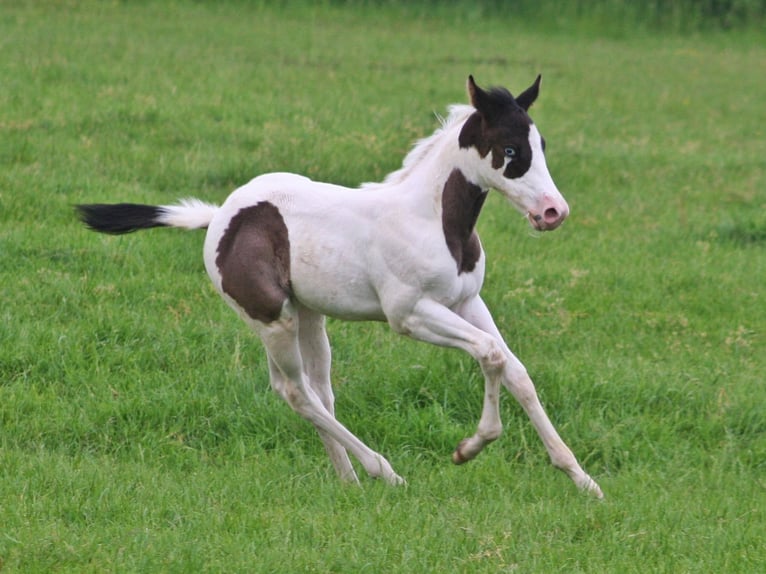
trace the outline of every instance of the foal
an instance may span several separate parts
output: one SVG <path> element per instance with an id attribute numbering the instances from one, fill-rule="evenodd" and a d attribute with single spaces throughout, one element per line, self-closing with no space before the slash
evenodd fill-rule
<path id="1" fill-rule="evenodd" d="M 119 234 L 152 227 L 208 228 L 203 252 L 206 270 L 222 297 L 262 339 L 268 359 L 271 386 L 297 413 L 314 424 L 341 479 L 358 481 L 347 452 L 356 457 L 368 474 L 396 485 L 403 482 L 383 456 L 369 448 L 336 419 L 330 377 L 330 348 L 325 328 L 325 315 L 346 319 L 385 321 L 398 333 L 433 344 L 461 349 L 478 361 L 485 379 L 483 408 L 476 433 L 460 442 L 451 458 L 457 465 L 472 459 L 502 432 L 498 403 L 501 384 L 520 402 L 543 442 L 554 465 L 566 472 L 578 487 L 602 498 L 600 487 L 584 472 L 547 417 L 525 368 L 506 345 L 480 295 L 485 269 L 485 255 L 474 226 L 490 188 L 502 193 L 538 231 L 555 230 L 570 211 L 549 174 L 544 155 L 544 141 L 527 112 L 539 94 L 540 77 L 516 98 L 502 87 L 484 91 L 469 76 L 467 84 L 471 105 L 453 106 L 441 128 L 415 146 L 399 169 L 381 182 L 354 190 L 286 173 L 263 174 L 233 192 L 219 208 L 193 199 L 168 206 L 126 204 L 78 206 L 83 223 L 100 232 Z"/>

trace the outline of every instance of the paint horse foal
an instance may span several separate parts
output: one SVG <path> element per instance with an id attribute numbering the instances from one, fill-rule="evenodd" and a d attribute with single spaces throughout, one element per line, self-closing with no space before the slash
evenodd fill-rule
<path id="1" fill-rule="evenodd" d="M 463 349 L 479 362 L 485 378 L 483 409 L 476 433 L 459 444 L 451 457 L 457 465 L 472 459 L 502 432 L 498 406 L 500 385 L 505 386 L 522 405 L 541 438 L 554 465 L 566 472 L 578 487 L 601 497 L 600 487 L 585 473 L 546 415 L 525 368 L 506 345 L 479 293 L 485 272 L 485 256 L 474 227 L 489 189 L 496 189 L 521 211 L 536 230 L 555 230 L 570 211 L 549 174 L 544 156 L 544 141 L 527 113 L 539 93 L 540 76 L 532 86 L 515 98 L 505 89 L 482 90 L 468 77 L 469 106 L 453 106 L 441 129 L 415 146 L 399 169 L 381 182 L 354 190 L 284 173 L 261 175 L 233 192 L 219 208 L 191 199 L 169 207 L 128 204 L 78 206 L 83 220 L 91 229 L 112 234 L 159 226 L 207 229 L 203 258 L 209 276 L 226 302 L 258 333 L 266 349 L 272 387 L 299 414 L 315 425 L 338 474 L 345 480 L 358 481 L 347 452 L 354 454 L 369 475 L 397 484 L 403 482 L 383 456 L 369 448 L 336 419 L 330 377 L 330 349 L 325 329 L 325 315 L 351 320 L 385 320 L 397 332 L 432 344 Z"/>

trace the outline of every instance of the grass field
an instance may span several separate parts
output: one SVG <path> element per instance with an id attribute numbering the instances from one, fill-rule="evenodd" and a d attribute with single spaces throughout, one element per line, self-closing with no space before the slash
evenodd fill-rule
<path id="1" fill-rule="evenodd" d="M 758 572 L 766 565 L 766 170 L 766 44 L 758 30 L 682 34 L 582 29 L 492 10 L 337 7 L 326 4 L 271 8 L 253 2 L 37 2 L 0 4 L 0 572 L 620 572 Z M 456 468 L 448 460 L 454 446 L 474 430 L 481 407 L 482 376 L 468 356 L 399 339 L 381 325 L 331 322 L 338 417 L 406 477 L 410 486 L 399 489 L 365 478 L 360 489 L 339 484 L 313 429 L 270 392 L 261 346 L 212 290 L 201 260 L 202 233 L 161 230 L 117 238 L 87 233 L 73 215 L 76 202 L 168 202 L 190 194 L 215 203 L 259 172 L 291 171 L 350 186 L 381 178 L 397 167 L 413 140 L 430 134 L 449 103 L 465 101 L 464 81 L 471 72 L 480 84 L 503 84 L 518 93 L 540 72 L 545 80 L 533 116 L 547 140 L 549 168 L 573 211 L 563 228 L 537 235 L 511 207 L 493 196 L 478 224 L 489 259 L 484 295 L 511 347 L 523 359 L 556 426 L 607 496 L 602 503 L 583 495 L 553 467 L 520 408 L 506 394 L 502 404 L 505 434 L 472 463 Z"/>

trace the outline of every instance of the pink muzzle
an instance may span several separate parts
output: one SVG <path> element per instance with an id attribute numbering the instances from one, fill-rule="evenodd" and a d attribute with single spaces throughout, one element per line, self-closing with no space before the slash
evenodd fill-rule
<path id="1" fill-rule="evenodd" d="M 530 210 L 527 215 L 528 220 L 534 228 L 540 231 L 547 231 L 555 229 L 564 221 L 569 214 L 569 206 L 563 198 L 556 200 L 546 198 L 541 204 L 537 210 Z"/>

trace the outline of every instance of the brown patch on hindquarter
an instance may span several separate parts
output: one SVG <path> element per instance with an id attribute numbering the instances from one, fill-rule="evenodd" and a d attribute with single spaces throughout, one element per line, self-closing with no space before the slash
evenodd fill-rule
<path id="1" fill-rule="evenodd" d="M 279 316 L 284 302 L 291 296 L 290 279 L 290 259 L 288 230 L 278 208 L 269 202 L 261 202 L 253 206 L 241 209 L 231 220 L 219 243 L 216 264 L 222 277 L 222 289 L 243 308 L 251 318 L 266 323 L 276 320 Z"/>
<path id="2" fill-rule="evenodd" d="M 473 271 L 481 253 L 481 245 L 477 234 L 474 229 L 478 217 L 487 195 L 480 187 L 469 182 L 460 170 L 454 169 L 444 185 L 442 196 L 442 225 L 448 249 L 457 264 L 458 274 Z"/>

